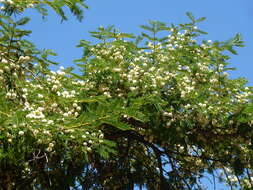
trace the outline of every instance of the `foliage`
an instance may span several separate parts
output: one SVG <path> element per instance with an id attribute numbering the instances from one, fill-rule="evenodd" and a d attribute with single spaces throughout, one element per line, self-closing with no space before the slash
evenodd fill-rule
<path id="1" fill-rule="evenodd" d="M 0 185 L 5 189 L 132 189 L 136 186 L 152 189 L 200 189 L 206 189 L 202 183 L 203 178 L 212 176 L 214 187 L 217 180 L 224 182 L 233 189 L 238 188 L 246 190 L 252 188 L 252 130 L 253 120 L 252 87 L 245 86 L 247 82 L 244 78 L 230 79 L 227 72 L 233 69 L 229 67 L 228 51 L 235 54 L 235 47 L 242 47 L 243 43 L 239 34 L 226 42 L 199 41 L 197 37 L 205 33 L 197 28 L 196 24 L 205 18 L 195 19 L 192 14 L 188 13 L 191 23 L 170 26 L 159 21 L 150 21 L 148 25 L 140 26 L 145 31 L 139 36 L 119 32 L 113 27 L 99 27 L 97 31 L 92 31 L 91 35 L 101 41 L 95 44 L 81 39 L 79 46 L 83 49 L 83 57 L 76 62 L 81 74 L 74 73 L 71 68 L 60 67 L 58 71 L 51 71 L 49 67 L 53 63 L 47 57 L 57 55 L 50 50 L 39 51 L 31 42 L 25 40 L 31 32 L 19 28 L 29 21 L 29 17 L 16 21 L 10 16 L 1 15 L 0 24 L 0 82 L 1 86 L 0 93 Z M 64 13 L 58 9 L 65 5 L 73 8 L 83 1 L 30 1 L 2 1 L 5 5 L 2 12 L 11 14 L 17 11 L 22 11 L 31 3 L 36 6 L 41 3 L 46 3 L 55 9 L 65 19 Z"/>
<path id="2" fill-rule="evenodd" d="M 4 6 L 1 7 L 2 11 L 6 14 L 10 15 L 14 14 L 18 14 L 23 12 L 28 8 L 33 8 L 40 12 L 43 16 L 47 16 L 48 13 L 46 8 L 47 6 L 54 10 L 62 19 L 63 20 L 67 20 L 67 17 L 64 11 L 65 6 L 66 7 L 70 8 L 69 9 L 77 18 L 80 22 L 83 18 L 83 12 L 82 8 L 86 8 L 87 9 L 88 7 L 85 2 L 85 0 L 1 0 L 0 3 L 3 3 Z"/>

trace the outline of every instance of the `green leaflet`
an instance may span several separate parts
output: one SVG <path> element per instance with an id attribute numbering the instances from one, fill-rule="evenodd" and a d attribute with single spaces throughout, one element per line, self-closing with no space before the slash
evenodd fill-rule
<path id="1" fill-rule="evenodd" d="M 132 130 L 133 128 L 129 125 L 125 123 L 121 122 L 116 119 L 105 119 L 107 120 L 103 120 L 102 123 L 110 125 L 120 130 L 126 131 L 127 130 Z"/>
<path id="2" fill-rule="evenodd" d="M 123 109 L 121 113 L 128 116 L 128 117 L 132 118 L 136 120 L 144 123 L 148 121 L 148 117 L 146 115 L 139 111 L 134 109 L 129 108 L 129 109 L 124 110 Z"/>
<path id="3" fill-rule="evenodd" d="M 96 97 L 91 97 L 83 99 L 84 98 L 79 99 L 78 102 L 81 103 L 88 103 L 101 102 L 105 102 L 106 98 L 105 96 L 94 96 Z"/>

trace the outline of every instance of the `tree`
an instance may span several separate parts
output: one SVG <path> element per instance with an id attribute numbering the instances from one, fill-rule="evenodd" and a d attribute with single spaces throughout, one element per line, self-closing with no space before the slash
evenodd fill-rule
<path id="1" fill-rule="evenodd" d="M 227 71 L 231 70 L 228 63 L 229 57 L 227 51 L 236 54 L 234 47 L 242 47 L 243 43 L 239 34 L 226 42 L 199 41 L 198 36 L 206 33 L 197 28 L 197 24 L 205 18 L 195 19 L 189 12 L 190 23 L 169 26 L 157 21 L 150 21 L 148 25 L 140 26 L 145 31 L 139 36 L 119 32 L 113 27 L 100 27 L 90 34 L 101 42 L 95 44 L 84 40 L 80 41 L 79 47 L 83 48 L 83 55 L 76 66 L 80 69 L 81 74 L 74 73 L 71 68 L 61 68 L 56 72 L 50 70 L 50 65 L 55 64 L 47 57 L 55 55 L 51 50 L 38 51 L 33 44 L 24 38 L 31 33 L 19 27 L 29 22 L 29 18 L 13 19 L 13 13 L 20 13 L 28 7 L 34 7 L 45 15 L 45 4 L 50 5 L 63 19 L 67 19 L 62 8 L 66 4 L 79 19 L 83 18 L 79 6 L 85 6 L 82 1 L 22 1 L 1 1 L 4 5 L 0 23 L 0 43 L 1 51 L 0 74 L 0 150 L 0 185 L 4 190 L 17 189 L 124 189 L 132 189 L 136 186 L 162 190 L 195 189 L 203 189 L 202 179 L 207 176 L 212 176 L 214 184 L 216 180 L 227 183 L 233 189 L 237 187 L 246 190 L 252 188 L 252 128 L 253 120 L 252 87 L 245 86 L 247 82 L 244 78 L 229 79 Z"/>

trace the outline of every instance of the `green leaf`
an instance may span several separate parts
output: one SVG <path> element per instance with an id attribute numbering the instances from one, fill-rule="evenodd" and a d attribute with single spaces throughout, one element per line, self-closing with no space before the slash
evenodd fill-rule
<path id="1" fill-rule="evenodd" d="M 233 70 L 236 70 L 236 68 L 232 67 L 228 67 L 223 69 L 225 71 Z"/>
<path id="2" fill-rule="evenodd" d="M 141 28 L 148 31 L 153 32 L 153 28 L 149 26 L 145 25 L 140 25 L 140 29 Z"/>
<path id="3" fill-rule="evenodd" d="M 99 102 L 103 102 L 107 99 L 106 98 L 105 96 L 95 96 L 97 97 L 83 98 L 79 99 L 78 102 L 81 103 L 90 103 Z"/>
<path id="4" fill-rule="evenodd" d="M 193 30 L 201 34 L 209 34 L 207 32 L 197 29 L 195 30 Z"/>
<path id="5" fill-rule="evenodd" d="M 16 25 L 23 25 L 27 24 L 30 20 L 30 18 L 29 17 L 25 17 L 23 18 L 22 18 L 16 22 Z"/>
<path id="6" fill-rule="evenodd" d="M 207 17 L 202 17 L 198 19 L 197 18 L 196 22 L 201 22 L 207 19 L 205 18 Z"/>
<path id="7" fill-rule="evenodd" d="M 106 119 L 108 120 L 104 120 L 101 122 L 109 125 L 110 125 L 123 131 L 130 130 L 132 130 L 132 127 L 129 125 L 125 123 L 117 121 L 116 119 Z"/>
<path id="8" fill-rule="evenodd" d="M 196 21 L 192 13 L 191 12 L 187 12 L 186 14 L 190 20 L 194 23 L 196 22 Z"/>
<path id="9" fill-rule="evenodd" d="M 143 123 L 148 121 L 148 117 L 146 115 L 139 111 L 135 110 L 133 110 L 129 108 L 130 109 L 124 109 L 122 113 L 123 114 L 124 114 L 138 121 L 143 122 Z"/>

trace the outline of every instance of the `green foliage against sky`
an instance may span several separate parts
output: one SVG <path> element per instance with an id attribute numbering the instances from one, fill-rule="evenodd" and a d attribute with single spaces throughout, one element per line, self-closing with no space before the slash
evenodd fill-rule
<path id="1" fill-rule="evenodd" d="M 83 20 L 83 8 L 88 8 L 88 7 L 85 2 L 85 0 L 1 0 L 0 2 L 5 6 L 2 6 L 2 10 L 9 15 L 22 13 L 25 9 L 29 8 L 33 8 L 39 11 L 43 16 L 47 16 L 47 8 L 49 7 L 55 11 L 62 19 L 63 20 L 68 20 L 64 11 L 66 7 L 76 16 L 79 21 Z"/>
<path id="2" fill-rule="evenodd" d="M 169 25 L 156 21 L 151 21 L 146 25 L 142 25 L 143 33 L 139 36 L 119 32 L 113 27 L 100 27 L 90 34 L 98 40 L 96 44 L 85 40 L 80 41 L 79 48 L 83 48 L 83 54 L 74 67 L 81 69 L 79 74 L 74 73 L 71 68 L 60 67 L 56 72 L 49 69 L 53 63 L 48 57 L 57 55 L 50 50 L 38 50 L 27 38 L 31 32 L 20 28 L 29 22 L 29 18 L 16 19 L 13 14 L 21 13 L 28 7 L 35 8 L 46 15 L 45 5 L 50 5 L 63 19 L 67 19 L 62 8 L 67 5 L 78 19 L 82 18 L 80 7 L 86 7 L 83 1 L 13 1 L 0 1 L 3 5 L 0 22 L 0 184 L 3 189 L 70 189 L 132 189 L 136 186 L 163 190 L 205 189 L 202 179 L 211 175 L 213 183 L 224 182 L 232 189 L 239 188 L 245 190 L 252 189 L 252 154 L 253 120 L 252 87 L 246 86 L 247 80 L 242 78 L 230 79 L 228 71 L 234 69 L 229 66 L 229 53 L 236 54 L 235 48 L 244 46 L 239 34 L 225 42 L 197 40 L 199 36 L 206 33 L 196 27 L 204 18 L 196 19 L 188 12 L 189 23 L 177 25 Z"/>

